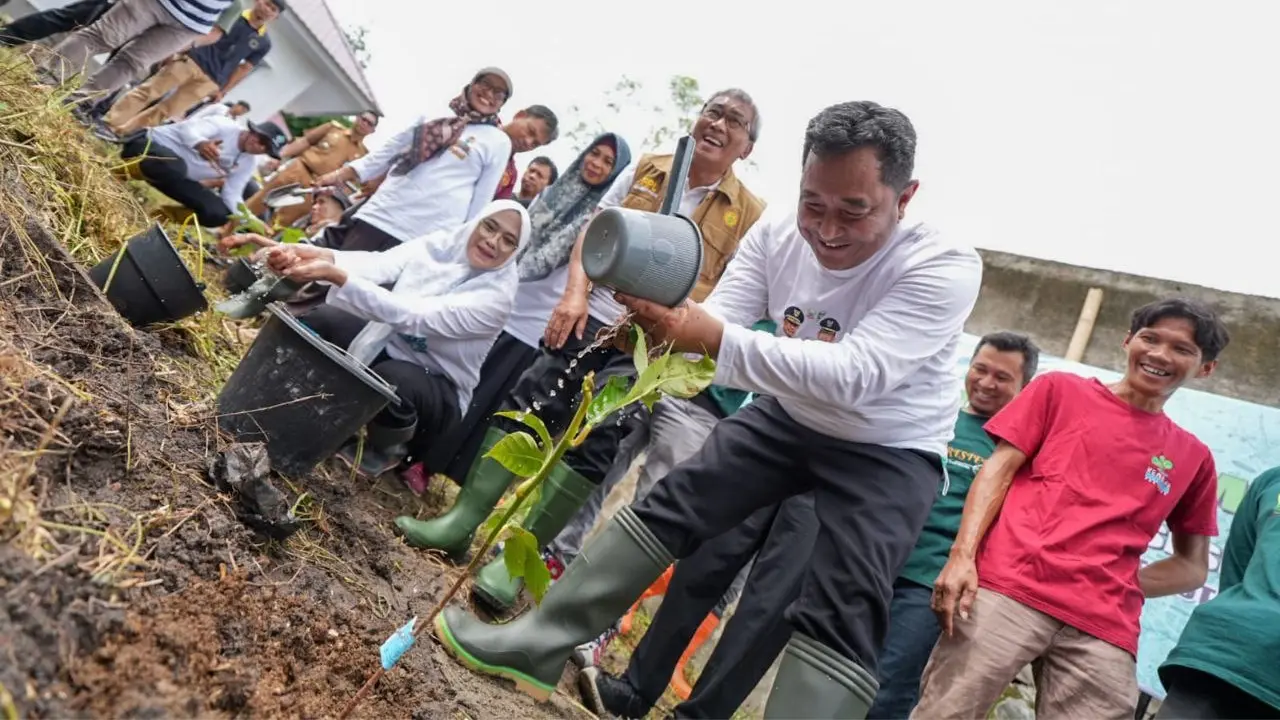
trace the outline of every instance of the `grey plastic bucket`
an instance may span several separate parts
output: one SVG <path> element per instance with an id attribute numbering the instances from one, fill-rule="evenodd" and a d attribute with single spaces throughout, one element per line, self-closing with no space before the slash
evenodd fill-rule
<path id="1" fill-rule="evenodd" d="M 587 228 L 583 243 L 582 263 L 587 276 L 594 282 L 611 287 L 621 292 L 671 307 L 678 305 L 686 299 L 696 286 L 701 267 L 703 251 L 700 231 L 694 221 L 679 215 L 664 215 L 617 207 L 604 210 L 594 217 Z"/>
<path id="2" fill-rule="evenodd" d="M 143 233 L 132 238 L 117 252 L 89 270 L 89 276 L 104 293 L 115 309 L 131 324 L 138 327 L 160 322 L 177 321 L 207 308 L 202 285 L 197 282 L 160 225 L 156 224 Z M 113 277 L 111 272 L 113 265 L 116 269 Z"/>
<path id="3" fill-rule="evenodd" d="M 344 351 L 327 342 L 276 303 L 268 306 L 270 317 L 218 396 L 219 427 L 240 442 L 265 442 L 273 469 L 290 476 L 302 476 L 334 453 L 391 402 L 398 402 L 394 388 Z"/>

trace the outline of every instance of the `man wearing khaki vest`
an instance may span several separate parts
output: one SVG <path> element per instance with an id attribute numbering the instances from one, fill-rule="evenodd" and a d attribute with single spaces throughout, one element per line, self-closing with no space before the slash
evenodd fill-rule
<path id="1" fill-rule="evenodd" d="M 734 163 L 749 156 L 759 132 L 759 114 L 752 99 L 743 90 L 729 89 L 710 96 L 690 132 L 696 143 L 686 186 L 677 211 L 697 223 L 703 236 L 703 264 L 692 298 L 703 299 L 712 291 L 742 238 L 763 212 L 765 203 L 749 191 L 732 172 Z M 575 407 L 584 375 L 595 371 L 598 389 L 613 375 L 635 375 L 630 355 L 614 349 L 609 342 L 582 355 L 600 330 L 613 324 L 625 314 L 608 289 L 592 287 L 581 265 L 581 235 L 570 259 L 566 289 L 547 326 L 539 358 L 518 380 L 504 409 L 534 408 L 554 436 L 564 429 Z M 529 513 L 525 526 L 544 546 L 560 533 L 606 477 L 622 443 L 632 432 L 648 430 L 649 415 L 635 413 L 622 423 L 610 418 L 598 424 L 582 445 L 567 453 L 544 487 L 538 506 Z M 405 517 L 395 521 L 412 545 L 451 551 L 465 546 L 478 525 L 487 517 L 513 478 L 501 465 L 477 457 L 458 501 L 446 514 L 425 522 Z M 597 208 L 619 207 L 655 212 L 660 208 L 674 160 L 673 155 L 644 155 L 620 174 Z M 501 557 L 482 570 L 475 586 L 479 597 L 498 609 L 508 608 L 521 586 L 507 575 Z M 514 428 L 500 417 L 493 429 L 510 430 Z M 708 406 L 720 412 L 714 398 L 707 398 Z"/>
<path id="2" fill-rule="evenodd" d="M 265 210 L 265 197 L 271 190 L 295 183 L 309 189 L 315 184 L 315 178 L 343 167 L 347 163 L 367 155 L 364 140 L 376 130 L 378 119 L 374 112 L 367 110 L 358 116 L 350 129 L 333 121 L 310 129 L 302 136 L 287 145 L 281 155 L 282 166 L 268 179 L 260 190 L 248 200 L 247 206 L 254 215 L 261 216 Z M 274 224 L 287 228 L 307 214 L 309 205 L 305 203 L 278 209 L 273 216 Z"/>

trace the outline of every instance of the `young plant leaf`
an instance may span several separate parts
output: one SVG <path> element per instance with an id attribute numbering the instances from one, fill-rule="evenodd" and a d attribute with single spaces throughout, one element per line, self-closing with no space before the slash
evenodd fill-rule
<path id="1" fill-rule="evenodd" d="M 278 242 L 285 244 L 295 244 L 300 242 L 307 237 L 304 229 L 292 227 L 282 229 L 277 238 Z"/>
<path id="2" fill-rule="evenodd" d="M 530 477 L 537 473 L 546 457 L 532 436 L 524 432 L 516 432 L 507 435 L 495 444 L 485 457 L 492 458 L 516 476 L 524 478 Z"/>
<path id="3" fill-rule="evenodd" d="M 681 398 L 692 398 L 710 385 L 714 379 L 716 368 L 715 361 L 704 355 L 693 361 L 682 355 L 671 355 L 659 381 L 658 387 L 662 393 Z"/>
<path id="4" fill-rule="evenodd" d="M 502 411 L 494 414 L 498 416 L 508 418 L 521 423 L 532 429 L 536 432 L 545 452 L 549 454 L 553 450 L 554 442 L 546 426 L 542 420 L 531 412 L 515 411 Z"/>
<path id="5" fill-rule="evenodd" d="M 528 530 L 518 526 L 512 526 L 508 528 L 503 550 L 504 563 L 508 573 L 512 578 L 521 577 L 533 596 L 536 603 L 540 602 L 550 585 L 550 574 L 542 559 L 537 540 Z"/>
<path id="6" fill-rule="evenodd" d="M 649 363 L 648 352 L 645 333 L 642 329 L 637 326 L 632 326 L 633 350 L 633 363 L 638 373 L 643 373 Z"/>
<path id="7" fill-rule="evenodd" d="M 597 395 L 593 397 L 587 411 L 586 420 L 586 425 L 596 425 L 612 414 L 626 405 L 629 393 L 625 376 L 616 375 L 610 377 L 604 386 Z"/>

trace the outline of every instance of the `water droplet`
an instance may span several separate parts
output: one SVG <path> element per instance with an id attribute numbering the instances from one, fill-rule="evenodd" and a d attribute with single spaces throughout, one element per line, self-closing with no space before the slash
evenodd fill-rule
<path id="1" fill-rule="evenodd" d="M 553 398 L 556 397 L 557 393 L 554 389 L 549 392 L 549 397 Z"/>
<path id="2" fill-rule="evenodd" d="M 541 403 L 536 401 L 533 404 L 532 409 L 535 413 L 541 409 Z"/>
<path id="3" fill-rule="evenodd" d="M 569 366 L 569 370 L 570 370 L 574 369 L 577 365 L 578 362 L 577 359 L 574 359 L 570 361 Z"/>
<path id="4" fill-rule="evenodd" d="M 557 380 L 557 388 L 563 388 L 565 384 L 563 378 L 561 378 Z"/>

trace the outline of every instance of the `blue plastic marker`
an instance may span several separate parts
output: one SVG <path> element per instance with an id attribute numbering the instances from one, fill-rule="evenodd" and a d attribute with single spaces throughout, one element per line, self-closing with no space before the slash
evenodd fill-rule
<path id="1" fill-rule="evenodd" d="M 381 663 L 383 670 L 390 670 L 398 661 L 412 646 L 416 640 L 413 631 L 416 621 L 416 616 L 406 624 L 397 630 L 381 645 L 380 650 Z"/>

